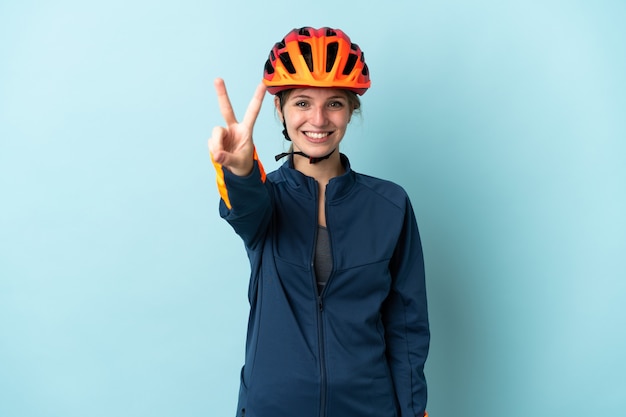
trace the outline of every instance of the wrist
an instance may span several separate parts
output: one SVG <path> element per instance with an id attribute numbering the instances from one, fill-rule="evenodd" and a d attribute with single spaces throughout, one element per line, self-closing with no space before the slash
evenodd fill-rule
<path id="1" fill-rule="evenodd" d="M 252 173 L 254 165 L 254 160 L 250 160 L 249 163 L 243 164 L 243 166 L 239 167 L 226 167 L 231 173 L 237 176 L 242 177 L 246 177 L 250 175 Z"/>

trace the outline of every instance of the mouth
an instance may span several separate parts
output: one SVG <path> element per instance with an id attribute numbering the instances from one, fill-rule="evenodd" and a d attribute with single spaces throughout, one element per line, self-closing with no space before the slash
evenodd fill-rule
<path id="1" fill-rule="evenodd" d="M 310 140 L 314 142 L 322 142 L 333 132 L 319 132 L 303 131 L 304 135 Z"/>

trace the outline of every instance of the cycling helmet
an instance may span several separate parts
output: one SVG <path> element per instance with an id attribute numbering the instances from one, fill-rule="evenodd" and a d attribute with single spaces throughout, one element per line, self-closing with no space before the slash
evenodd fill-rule
<path id="1" fill-rule="evenodd" d="M 282 41 L 275 44 L 265 65 L 263 81 L 269 93 L 274 94 L 287 89 L 306 87 L 330 87 L 348 89 L 362 96 L 371 85 L 368 68 L 364 60 L 364 55 L 359 46 L 351 42 L 349 37 L 339 29 L 302 27 L 289 32 Z"/>

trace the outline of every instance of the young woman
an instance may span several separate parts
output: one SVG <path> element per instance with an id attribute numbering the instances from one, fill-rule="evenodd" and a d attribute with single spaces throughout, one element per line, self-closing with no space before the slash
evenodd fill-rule
<path id="1" fill-rule="evenodd" d="M 237 417 L 421 417 L 426 415 L 426 385 L 423 370 L 429 347 L 429 331 L 422 250 L 412 207 L 405 191 L 398 185 L 352 171 L 348 158 L 338 150 L 353 113 L 360 108 L 359 98 L 371 85 L 362 50 L 338 29 L 304 27 L 290 32 L 273 47 L 265 67 L 263 83 L 258 87 L 241 123 L 236 120 L 222 79 L 215 82 L 220 109 L 227 126 L 214 128 L 208 147 L 216 170 L 220 199 L 220 213 L 242 238 L 252 267 L 248 293 L 250 308 L 245 363 L 242 369 Z M 279 169 L 266 175 L 256 153 L 252 137 L 254 125 L 266 90 L 275 96 L 274 102 L 287 139 L 293 143 L 290 151 L 276 157 L 289 157 Z"/>

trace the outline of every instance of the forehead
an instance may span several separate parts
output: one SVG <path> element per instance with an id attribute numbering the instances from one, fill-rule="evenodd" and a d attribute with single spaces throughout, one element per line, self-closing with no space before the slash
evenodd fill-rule
<path id="1" fill-rule="evenodd" d="M 314 99 L 325 100 L 338 98 L 342 98 L 347 99 L 347 93 L 344 89 L 328 88 L 298 88 L 290 91 L 286 99 L 300 98 L 304 97 Z"/>

